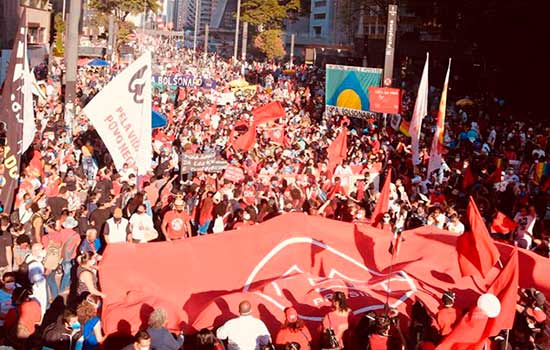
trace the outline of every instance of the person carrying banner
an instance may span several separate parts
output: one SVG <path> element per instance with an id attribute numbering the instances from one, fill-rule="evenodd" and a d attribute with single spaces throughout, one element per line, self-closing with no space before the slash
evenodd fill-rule
<path id="1" fill-rule="evenodd" d="M 227 339 L 228 345 L 227 350 L 258 350 L 271 342 L 270 334 L 265 324 L 259 319 L 252 316 L 252 307 L 249 301 L 245 300 L 239 304 L 239 316 L 228 321 L 217 330 L 216 335 L 221 341 Z"/>
<path id="2" fill-rule="evenodd" d="M 185 204 L 182 197 L 177 197 L 173 204 L 173 209 L 165 213 L 163 219 L 161 226 L 161 230 L 164 236 L 167 241 L 184 239 L 190 237 L 192 233 L 191 226 L 191 222 L 190 218 L 188 214 L 184 209 Z"/>

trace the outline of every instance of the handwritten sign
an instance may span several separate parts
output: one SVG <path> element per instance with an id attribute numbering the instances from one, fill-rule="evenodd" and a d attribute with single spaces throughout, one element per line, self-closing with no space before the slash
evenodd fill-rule
<path id="1" fill-rule="evenodd" d="M 182 173 L 187 173 L 200 171 L 209 172 L 220 172 L 226 169 L 228 164 L 226 160 L 221 159 L 217 159 L 215 153 L 197 154 L 183 153 L 181 156 L 181 164 L 180 168 Z"/>

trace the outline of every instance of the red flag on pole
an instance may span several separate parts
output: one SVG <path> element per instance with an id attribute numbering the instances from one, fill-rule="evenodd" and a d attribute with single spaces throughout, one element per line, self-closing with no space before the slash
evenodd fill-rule
<path id="1" fill-rule="evenodd" d="M 233 131 L 232 131 L 230 136 L 234 135 L 234 132 L 237 127 L 241 128 L 248 128 L 245 133 L 237 137 L 231 144 L 236 151 L 246 152 L 253 147 L 256 142 L 256 126 L 253 122 L 251 126 L 245 120 L 241 120 L 236 123 Z M 232 140 L 231 136 L 229 140 Z"/>
<path id="2" fill-rule="evenodd" d="M 497 213 L 492 223 L 490 228 L 491 232 L 504 234 L 508 234 L 514 231 L 517 227 L 517 223 L 501 212 L 497 210 Z"/>
<path id="3" fill-rule="evenodd" d="M 482 350 L 483 346 L 478 346 L 476 345 L 485 340 L 484 333 L 489 320 L 487 315 L 480 308 L 476 307 L 463 317 L 451 332 L 443 340 L 437 347 L 438 350 Z"/>
<path id="4" fill-rule="evenodd" d="M 273 121 L 281 117 L 285 117 L 285 111 L 280 102 L 276 101 L 264 105 L 257 108 L 252 111 L 252 115 L 254 116 L 254 122 L 258 125 L 271 121 Z"/>
<path id="5" fill-rule="evenodd" d="M 338 165 L 346 158 L 348 149 L 347 144 L 347 128 L 343 125 L 342 130 L 338 136 L 334 139 L 327 149 L 328 157 L 328 170 L 333 172 L 337 165 Z"/>
<path id="6" fill-rule="evenodd" d="M 489 177 L 485 179 L 485 183 L 498 183 L 502 181 L 502 166 L 500 166 L 496 168 L 496 169 Z"/>
<path id="7" fill-rule="evenodd" d="M 512 329 L 515 317 L 519 277 L 519 269 L 518 250 L 515 246 L 507 263 L 498 276 L 489 287 L 488 292 L 494 294 L 500 300 L 501 308 L 499 315 L 495 318 L 489 319 L 485 333 L 485 337 L 496 336 L 502 329 Z"/>
<path id="8" fill-rule="evenodd" d="M 457 243 L 458 260 L 462 276 L 467 276 L 480 275 L 485 278 L 489 271 L 496 263 L 500 257 L 498 250 L 489 234 L 482 217 L 472 197 L 471 196 L 467 210 L 467 214 L 470 225 L 470 231 L 464 233 L 458 238 Z"/>
<path id="9" fill-rule="evenodd" d="M 471 165 L 467 165 L 469 166 L 466 168 L 462 182 L 462 189 L 464 190 L 471 186 L 475 183 L 476 180 L 471 170 Z"/>
<path id="10" fill-rule="evenodd" d="M 381 221 L 383 214 L 387 212 L 389 208 L 389 199 L 391 179 L 391 167 L 387 173 L 384 185 L 381 192 L 376 204 L 375 208 L 371 216 L 371 224 L 374 226 L 378 224 Z"/>

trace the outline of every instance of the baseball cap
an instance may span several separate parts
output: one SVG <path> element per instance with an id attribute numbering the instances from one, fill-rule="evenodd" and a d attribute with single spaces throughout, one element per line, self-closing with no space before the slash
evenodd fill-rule
<path id="1" fill-rule="evenodd" d="M 177 207 L 182 207 L 184 206 L 184 202 L 182 198 L 180 197 L 179 197 L 175 199 L 174 205 Z"/>
<path id="2" fill-rule="evenodd" d="M 293 323 L 297 321 L 298 319 L 298 315 L 296 310 L 292 307 L 288 307 L 285 311 L 285 317 L 288 322 Z"/>

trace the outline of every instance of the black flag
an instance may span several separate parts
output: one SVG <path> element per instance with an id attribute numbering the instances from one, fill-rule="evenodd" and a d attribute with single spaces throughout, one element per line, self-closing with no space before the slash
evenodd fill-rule
<path id="1" fill-rule="evenodd" d="M 18 187 L 19 173 L 21 156 L 24 151 L 23 144 L 24 100 L 24 78 L 26 54 L 26 10 L 23 8 L 10 59 L 3 90 L 0 108 L 0 123 L 3 123 L 7 131 L 6 136 L 6 142 L 4 146 L 4 161 L 0 168 L 0 197 L 0 201 L 5 211 L 9 212 L 13 207 L 15 192 Z"/>

